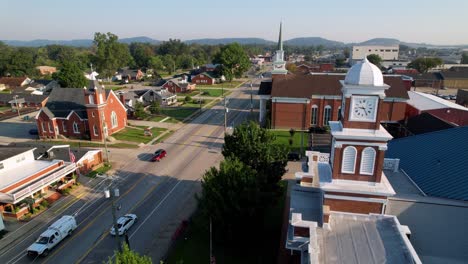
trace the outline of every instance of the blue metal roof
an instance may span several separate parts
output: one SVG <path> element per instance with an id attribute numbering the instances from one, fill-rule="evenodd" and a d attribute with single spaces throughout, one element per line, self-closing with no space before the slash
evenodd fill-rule
<path id="1" fill-rule="evenodd" d="M 451 199 L 468 201 L 468 126 L 464 126 L 428 133 L 393 140 L 389 142 L 386 158 L 400 158 L 400 166 L 408 175 L 427 195 Z"/>

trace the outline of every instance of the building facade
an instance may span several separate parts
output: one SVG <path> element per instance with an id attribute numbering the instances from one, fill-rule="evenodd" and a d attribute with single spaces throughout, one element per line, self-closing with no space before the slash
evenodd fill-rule
<path id="1" fill-rule="evenodd" d="M 359 61 L 360 61 L 366 56 L 373 54 L 379 55 L 382 59 L 384 61 L 394 61 L 398 60 L 399 52 L 399 45 L 383 46 L 372 45 L 368 45 L 366 46 L 353 46 L 352 50 L 351 59 L 353 64 Z"/>

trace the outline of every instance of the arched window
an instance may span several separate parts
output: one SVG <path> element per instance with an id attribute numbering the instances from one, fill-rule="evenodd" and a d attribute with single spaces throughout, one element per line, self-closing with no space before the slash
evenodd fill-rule
<path id="1" fill-rule="evenodd" d="M 311 109 L 311 125 L 317 125 L 318 110 L 318 106 L 317 105 L 313 105 Z"/>
<path id="2" fill-rule="evenodd" d="M 338 121 L 342 120 L 342 116 L 343 116 L 341 112 L 342 107 L 340 105 L 338 108 Z"/>
<path id="3" fill-rule="evenodd" d="M 75 133 L 79 133 L 79 128 L 77 123 L 75 122 L 73 122 L 73 132 Z"/>
<path id="4" fill-rule="evenodd" d="M 342 173 L 349 173 L 354 174 L 355 172 L 355 167 L 356 157 L 357 151 L 355 147 L 349 146 L 345 148 L 344 148 L 343 152 L 342 167 L 341 169 Z"/>
<path id="5" fill-rule="evenodd" d="M 96 125 L 93 125 L 93 132 L 95 136 L 98 136 L 98 129 Z"/>
<path id="6" fill-rule="evenodd" d="M 324 112 L 323 125 L 326 126 L 328 126 L 328 122 L 332 119 L 331 118 L 332 109 L 330 105 L 327 105 L 326 107 L 325 105 Z"/>
<path id="7" fill-rule="evenodd" d="M 94 99 L 93 95 L 89 95 L 89 102 L 90 104 L 94 104 Z"/>
<path id="8" fill-rule="evenodd" d="M 118 122 L 116 113 L 113 111 L 112 110 L 111 117 L 112 128 L 114 128 L 118 126 Z"/>
<path id="9" fill-rule="evenodd" d="M 371 175 L 373 174 L 374 170 L 374 168 L 376 153 L 375 149 L 371 147 L 366 147 L 362 152 L 361 158 L 360 173 L 360 174 Z"/>

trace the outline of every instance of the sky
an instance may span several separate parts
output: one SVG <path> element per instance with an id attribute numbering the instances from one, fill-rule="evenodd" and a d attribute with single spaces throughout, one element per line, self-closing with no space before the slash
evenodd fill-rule
<path id="1" fill-rule="evenodd" d="M 0 22 L 0 39 L 15 40 L 51 39 L 55 40 L 92 39 L 95 32 L 112 32 L 121 38 L 143 36 L 159 40 L 174 38 L 185 40 L 203 38 L 256 37 L 277 41 L 279 23 L 283 20 L 283 40 L 299 37 L 320 37 L 343 42 L 359 42 L 378 37 L 395 38 L 406 42 L 410 42 L 451 45 L 468 44 L 468 0 L 394 0 L 390 1 L 368 0 L 283 0 L 237 0 L 233 1 L 217 0 L 140 0 L 136 1 L 112 0 L 0 0 L 1 11 Z"/>

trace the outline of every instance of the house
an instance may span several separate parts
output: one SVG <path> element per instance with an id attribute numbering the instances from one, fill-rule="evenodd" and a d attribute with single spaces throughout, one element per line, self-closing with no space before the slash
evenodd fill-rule
<path id="1" fill-rule="evenodd" d="M 57 72 L 57 68 L 56 67 L 48 66 L 38 66 L 35 68 L 39 71 L 40 75 L 50 75 L 56 72 Z"/>
<path id="2" fill-rule="evenodd" d="M 313 64 L 301 62 L 300 64 L 297 64 L 296 68 L 296 72 L 298 73 L 307 74 L 313 72 L 332 72 L 335 70 L 334 65 L 333 63 L 327 63 Z"/>
<path id="3" fill-rule="evenodd" d="M 458 89 L 457 92 L 456 99 L 456 103 L 462 106 L 467 107 L 468 107 L 468 89 Z"/>
<path id="4" fill-rule="evenodd" d="M 166 81 L 162 86 L 164 88 L 168 91 L 172 93 L 188 93 L 195 89 L 196 88 L 196 84 L 192 84 L 187 81 L 187 77 L 185 75 L 185 78 L 174 78 Z"/>
<path id="5" fill-rule="evenodd" d="M 206 64 L 200 67 L 203 70 L 201 71 L 207 72 L 211 72 L 217 70 L 218 67 L 222 65 L 220 64 Z"/>
<path id="6" fill-rule="evenodd" d="M 117 75 L 119 75 L 121 76 L 121 80 L 136 81 L 141 80 L 144 76 L 143 72 L 139 69 L 135 69 L 123 68 L 118 71 Z"/>
<path id="7" fill-rule="evenodd" d="M 34 93 L 38 94 L 49 93 L 52 89 L 60 87 L 59 83 L 55 80 L 38 79 L 34 79 L 28 84 L 26 89 L 24 90 Z M 36 93 L 39 92 L 41 93 Z"/>
<path id="8" fill-rule="evenodd" d="M 108 136 L 125 128 L 127 122 L 126 115 L 126 109 L 115 93 L 111 90 L 107 90 L 95 80 L 90 80 L 89 87 L 84 89 L 76 88 L 57 88 L 53 89 L 46 104 L 35 117 L 39 133 L 39 138 L 57 138 L 59 135 L 72 138 L 90 139 L 94 141 L 102 141 Z"/>
<path id="9" fill-rule="evenodd" d="M 389 199 L 386 208 L 387 213 L 397 216 L 400 222 L 411 227 L 411 239 L 413 245 L 424 263 L 464 263 L 468 258 L 468 254 L 465 249 L 468 244 L 468 238 L 462 230 L 466 230 L 466 217 L 468 213 L 468 180 L 466 176 L 468 169 L 468 144 L 463 144 L 468 136 L 468 126 L 446 129 L 404 138 L 394 139 L 388 143 L 388 149 L 385 155 L 387 159 L 398 159 L 400 169 L 396 171 L 386 171 L 387 177 L 396 191 L 396 195 Z"/>
<path id="10" fill-rule="evenodd" d="M 380 109 L 384 106 L 384 101 L 390 88 L 379 69 L 365 58 L 362 62 L 354 65 L 342 81 L 340 79 L 342 102 L 339 121 L 329 121 L 332 139 L 329 153 L 322 153 L 315 151 L 307 151 L 307 168 L 305 172 L 299 172 L 295 174 L 296 181 L 290 190 L 289 210 L 285 248 L 300 259 L 301 263 L 422 263 L 408 236 L 411 232 L 410 228 L 400 223 L 399 218 L 386 213 L 386 207 L 390 198 L 396 194 L 384 168 L 390 167 L 395 170 L 398 165 L 397 160 L 384 160 L 388 144 L 392 137 L 381 124 L 386 117 Z"/>
<path id="11" fill-rule="evenodd" d="M 125 93 L 120 93 L 119 96 L 120 100 L 126 105 L 130 107 L 134 108 L 136 103 L 138 102 L 142 103 L 145 107 L 150 105 L 153 101 L 158 101 L 161 106 L 168 106 L 173 104 L 177 102 L 176 94 L 171 93 L 164 88 L 160 89 L 149 89 L 129 91 Z"/>
<path id="12" fill-rule="evenodd" d="M 20 88 L 25 86 L 31 82 L 31 81 L 32 80 L 27 77 L 0 77 L 0 84 L 4 84 L 6 88 L 12 90 Z"/>
<path id="13" fill-rule="evenodd" d="M 29 107 L 34 107 L 39 108 L 45 106 L 46 103 L 48 99 L 48 95 L 39 95 L 27 93 L 9 94 L 4 94 L 0 93 L 0 106 L 5 106 L 9 105 L 13 108 L 20 107 L 18 108 Z"/>
<path id="14" fill-rule="evenodd" d="M 11 217 L 17 219 L 29 212 L 29 206 L 23 200 L 32 198 L 34 206 L 38 206 L 41 201 L 54 194 L 56 190 L 64 188 L 74 183 L 75 179 L 72 176 L 77 168 L 75 163 L 59 159 L 47 160 L 35 160 L 34 153 L 35 148 L 27 147 L 6 147 L 4 146 L 0 148 L 0 210 L 4 217 Z"/>
<path id="15" fill-rule="evenodd" d="M 410 91 L 408 93 L 410 99 L 407 102 L 405 117 L 411 117 L 420 114 L 424 112 L 430 113 L 435 116 L 448 122 L 455 124 L 459 126 L 463 126 L 468 125 L 468 108 L 452 102 L 433 95 L 420 92 Z"/>
<path id="16" fill-rule="evenodd" d="M 204 85 L 212 85 L 216 83 L 216 79 L 215 74 L 216 73 L 207 71 L 205 72 L 199 73 L 191 77 L 191 82 L 195 84 Z"/>

